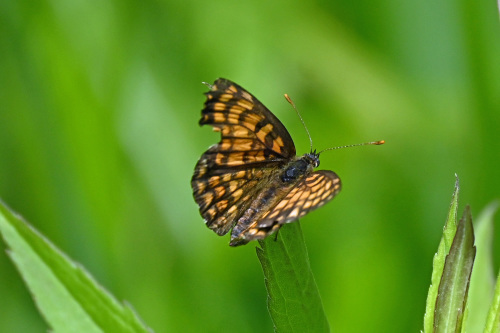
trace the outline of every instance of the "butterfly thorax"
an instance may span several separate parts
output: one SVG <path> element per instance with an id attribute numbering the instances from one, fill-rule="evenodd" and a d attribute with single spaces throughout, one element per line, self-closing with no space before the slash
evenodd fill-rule
<path id="1" fill-rule="evenodd" d="M 302 178 L 303 176 L 312 172 L 315 167 L 319 166 L 319 154 L 314 152 L 303 155 L 300 159 L 293 160 L 287 164 L 284 171 L 279 178 L 286 183 L 295 181 Z"/>

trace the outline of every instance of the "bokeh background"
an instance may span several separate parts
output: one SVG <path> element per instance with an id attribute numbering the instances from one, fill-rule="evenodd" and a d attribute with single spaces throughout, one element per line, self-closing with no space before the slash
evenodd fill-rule
<path id="1" fill-rule="evenodd" d="M 421 328 L 433 257 L 441 235 L 457 173 L 461 179 L 460 210 L 469 202 L 474 217 L 500 193 L 500 28 L 496 0 L 469 0 L 417 1 L 381 0 L 251 1 L 10 1 L 0 1 L 0 197 L 76 261 L 80 262 L 114 295 L 131 303 L 146 323 L 157 332 L 271 332 L 272 324 L 267 313 L 265 286 L 253 243 L 239 248 L 228 248 L 228 237 L 219 237 L 205 227 L 191 195 L 190 180 L 195 163 L 207 147 L 218 140 L 217 134 L 197 124 L 207 88 L 201 82 L 223 77 L 233 80 L 253 93 L 281 119 L 293 137 L 299 154 L 309 151 L 309 141 L 297 116 L 282 96 L 287 92 L 301 111 L 317 149 L 383 139 L 386 145 L 337 150 L 322 155 L 321 168 L 336 170 L 343 180 L 343 192 L 331 203 L 301 220 L 313 268 L 332 330 L 339 332 L 417 332 Z M 43 332 L 47 327 L 8 257 L 0 251 L 0 332 Z"/>

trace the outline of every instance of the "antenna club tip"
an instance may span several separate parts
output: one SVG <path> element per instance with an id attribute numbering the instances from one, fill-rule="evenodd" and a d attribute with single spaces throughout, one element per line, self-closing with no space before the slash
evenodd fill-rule
<path id="1" fill-rule="evenodd" d="M 374 142 L 374 145 L 381 145 L 385 143 L 385 140 L 382 140 Z"/>

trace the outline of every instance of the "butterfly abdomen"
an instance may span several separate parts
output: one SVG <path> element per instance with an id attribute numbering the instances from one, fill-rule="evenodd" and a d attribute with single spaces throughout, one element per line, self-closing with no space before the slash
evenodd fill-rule
<path id="1" fill-rule="evenodd" d="M 259 193 L 255 195 L 243 213 L 238 219 L 232 231 L 231 242 L 232 246 L 241 245 L 246 243 L 253 238 L 262 238 L 266 235 L 257 236 L 258 230 L 270 227 L 274 225 L 273 221 L 259 225 L 259 229 L 254 227 L 275 207 L 277 206 L 290 191 L 303 177 L 299 177 L 294 180 L 289 180 L 288 182 L 284 183 L 281 179 L 282 174 L 276 174 L 274 178 L 270 180 L 266 187 L 262 189 Z M 277 224 L 275 229 L 280 228 Z M 254 229 L 255 233 L 249 232 Z"/>
<path id="2" fill-rule="evenodd" d="M 266 186 L 258 193 L 238 220 L 232 231 L 232 238 L 231 245 L 235 246 L 244 244 L 252 239 L 262 238 L 269 233 L 278 229 L 281 225 L 274 219 L 269 219 L 265 222 L 261 221 L 289 194 L 291 190 L 304 180 L 308 175 L 312 173 L 314 168 L 317 164 L 316 159 L 305 155 L 302 157 L 291 161 L 286 164 L 270 178 Z M 259 224 L 258 228 L 254 227 Z"/>

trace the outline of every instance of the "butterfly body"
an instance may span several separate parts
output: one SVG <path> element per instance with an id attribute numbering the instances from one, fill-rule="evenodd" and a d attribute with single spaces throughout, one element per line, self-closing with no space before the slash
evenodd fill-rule
<path id="1" fill-rule="evenodd" d="M 272 219 L 265 219 L 271 210 L 279 204 L 290 192 L 295 187 L 308 175 L 313 172 L 314 166 L 310 158 L 306 156 L 299 159 L 293 160 L 271 174 L 270 179 L 262 184 L 262 189 L 254 197 L 242 215 L 237 221 L 231 233 L 231 246 L 242 245 L 255 238 L 260 239 L 272 233 L 281 227 L 281 224 L 277 223 Z"/>
<path id="2" fill-rule="evenodd" d="M 221 133 L 221 141 L 208 149 L 198 161 L 191 182 L 194 197 L 200 208 L 200 212 L 208 227 L 220 235 L 224 235 L 232 229 L 230 246 L 235 246 L 245 244 L 254 239 L 262 239 L 276 231 L 284 224 L 295 220 L 332 199 L 341 190 L 340 178 L 332 171 L 321 170 L 314 172 L 314 168 L 319 167 L 319 154 L 312 152 L 297 158 L 293 141 L 283 124 L 261 103 L 247 91 L 229 80 L 219 79 L 210 88 L 199 125 L 207 124 L 213 126 L 214 130 Z"/>

